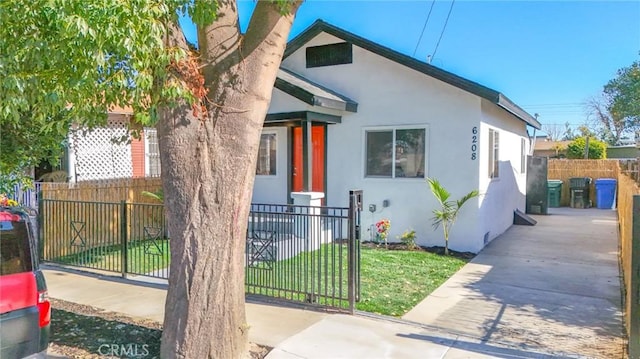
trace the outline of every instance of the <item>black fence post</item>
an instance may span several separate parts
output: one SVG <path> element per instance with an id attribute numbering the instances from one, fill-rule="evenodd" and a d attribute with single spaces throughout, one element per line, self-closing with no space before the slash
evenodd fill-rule
<path id="1" fill-rule="evenodd" d="M 128 263 L 127 228 L 127 206 L 128 206 L 127 202 L 123 200 L 121 203 L 120 223 L 121 227 L 120 230 L 121 234 L 121 254 L 122 252 L 121 261 L 122 259 L 121 267 L 122 277 L 126 278 L 128 271 Z"/>
<path id="2" fill-rule="evenodd" d="M 350 314 L 354 314 L 355 310 L 355 304 L 359 296 L 359 250 L 360 228 L 360 212 L 362 209 L 362 190 L 351 190 L 349 193 L 349 207 L 348 222 L 349 230 L 348 253 L 349 257 L 348 264 L 348 292 L 349 310 Z"/>
<path id="3" fill-rule="evenodd" d="M 626 290 L 630 290 L 630 298 L 629 313 L 627 313 L 629 317 L 629 337 L 628 344 L 629 358 L 633 359 L 640 358 L 640 195 L 634 195 L 632 207 L 632 229 L 631 262 L 630 279 L 631 287 Z"/>
<path id="4" fill-rule="evenodd" d="M 38 197 L 37 221 L 37 233 L 34 233 L 37 237 L 38 252 L 39 258 L 39 262 L 44 261 L 44 244 L 43 215 L 44 209 L 43 200 L 41 194 Z"/>

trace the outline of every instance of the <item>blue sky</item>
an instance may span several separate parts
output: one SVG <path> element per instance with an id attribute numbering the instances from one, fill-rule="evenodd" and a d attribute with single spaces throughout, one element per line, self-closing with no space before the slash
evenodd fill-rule
<path id="1" fill-rule="evenodd" d="M 607 81 L 616 76 L 616 70 L 640 59 L 640 1 L 473 1 L 456 0 L 432 64 L 501 92 L 532 114 L 539 113 L 542 124 L 583 124 L 587 118 L 583 103 L 589 98 L 598 95 Z M 298 11 L 291 34 L 294 37 L 319 18 L 339 27 L 408 55 L 413 55 L 417 45 L 416 58 L 426 61 L 427 56 L 433 53 L 451 5 L 452 0 L 436 0 L 422 39 L 417 43 L 433 1 L 347 1 L 307 0 Z M 243 29 L 247 24 L 256 2 L 249 0 L 240 0 L 239 7 Z M 186 36 L 193 42 L 195 30 L 184 24 Z"/>

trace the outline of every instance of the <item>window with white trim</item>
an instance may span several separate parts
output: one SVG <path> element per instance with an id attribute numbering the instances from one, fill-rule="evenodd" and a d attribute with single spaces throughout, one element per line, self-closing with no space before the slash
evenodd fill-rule
<path id="1" fill-rule="evenodd" d="M 426 140 L 426 128 L 398 128 L 396 129 L 367 130 L 365 134 L 365 176 L 370 177 L 393 178 L 425 178 Z"/>
<path id="2" fill-rule="evenodd" d="M 276 175 L 276 157 L 277 153 L 276 148 L 277 142 L 275 133 L 266 133 L 261 135 L 259 148 L 258 157 L 256 168 L 256 175 Z"/>
<path id="3" fill-rule="evenodd" d="M 521 167 L 520 171 L 523 175 L 526 171 L 526 161 L 527 157 L 526 148 L 526 140 L 523 138 L 521 138 Z"/>
<path id="4" fill-rule="evenodd" d="M 499 178 L 499 132 L 493 129 L 489 129 L 489 136 L 488 147 L 489 159 L 488 168 L 489 178 Z"/>
<path id="5" fill-rule="evenodd" d="M 157 130 L 154 128 L 144 128 L 145 144 L 145 175 L 148 177 L 158 177 L 161 175 L 160 164 L 159 146 L 158 145 Z"/>

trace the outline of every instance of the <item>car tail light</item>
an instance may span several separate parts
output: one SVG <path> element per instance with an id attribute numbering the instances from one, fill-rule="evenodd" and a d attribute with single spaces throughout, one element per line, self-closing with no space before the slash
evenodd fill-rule
<path id="1" fill-rule="evenodd" d="M 48 293 L 45 289 L 44 291 L 38 291 L 38 301 L 37 305 L 39 310 L 39 325 L 41 328 L 46 326 L 50 324 L 51 318 L 51 306 L 48 295 Z"/>

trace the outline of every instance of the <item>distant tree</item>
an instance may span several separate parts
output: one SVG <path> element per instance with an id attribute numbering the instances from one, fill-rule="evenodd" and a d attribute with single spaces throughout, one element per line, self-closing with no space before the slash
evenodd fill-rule
<path id="1" fill-rule="evenodd" d="M 569 140 L 574 140 L 576 137 L 574 130 L 571 126 L 569 122 L 566 122 L 564 126 L 565 126 L 564 131 L 562 138 L 562 140 L 568 141 Z"/>
<path id="2" fill-rule="evenodd" d="M 614 118 L 618 118 L 624 120 L 628 130 L 640 128 L 640 61 L 636 61 L 628 67 L 623 68 L 618 70 L 617 77 L 609 81 L 604 87 L 604 95 L 612 100 L 608 105 L 608 109 L 610 113 Z"/>
<path id="3" fill-rule="evenodd" d="M 567 157 L 571 159 L 580 159 L 584 158 L 585 149 L 586 141 L 586 137 L 577 137 L 574 141 L 567 145 Z M 588 159 L 602 159 L 606 158 L 606 151 L 607 145 L 603 142 L 594 137 L 589 137 L 589 142 Z"/>
<path id="4" fill-rule="evenodd" d="M 577 132 L 579 133 L 579 137 L 596 137 L 596 133 L 593 128 L 586 123 L 583 124 L 577 127 Z"/>
<path id="5" fill-rule="evenodd" d="M 560 157 L 560 152 L 564 151 L 568 148 L 567 147 L 559 143 L 556 143 L 552 148 L 555 152 L 555 156 L 553 157 L 557 158 Z"/>
<path id="6" fill-rule="evenodd" d="M 548 125 L 543 125 L 542 127 L 542 131 L 543 131 L 547 134 L 549 139 L 552 141 L 558 141 L 562 138 L 563 134 L 563 130 L 564 130 L 562 126 L 557 124 L 550 124 Z"/>
<path id="7" fill-rule="evenodd" d="M 594 116 L 597 128 L 598 137 L 605 142 L 611 145 L 617 145 L 628 126 L 625 119 L 609 111 L 611 99 L 604 95 L 598 98 L 594 97 L 587 101 L 587 107 L 590 114 Z"/>
<path id="8" fill-rule="evenodd" d="M 604 86 L 602 94 L 587 101 L 587 108 L 589 112 L 594 118 L 598 128 L 597 133 L 602 140 L 612 145 L 618 144 L 625 133 L 627 134 L 637 132 L 640 128 L 640 62 L 636 61 L 631 66 L 620 69 L 617 73 L 617 77 L 611 80 Z"/>

